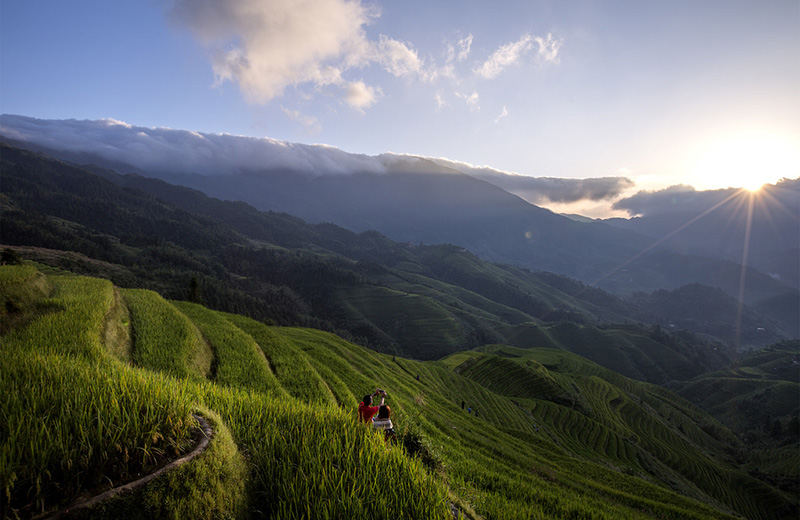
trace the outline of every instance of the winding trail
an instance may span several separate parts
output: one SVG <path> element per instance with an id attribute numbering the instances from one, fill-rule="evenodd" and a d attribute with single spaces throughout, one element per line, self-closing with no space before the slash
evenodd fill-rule
<path id="1" fill-rule="evenodd" d="M 111 489 L 98 495 L 91 497 L 70 506 L 48 516 L 41 516 L 35 518 L 52 519 L 57 519 L 70 514 L 83 510 L 103 501 L 122 494 L 130 492 L 140 487 L 157 478 L 164 473 L 174 469 L 192 460 L 205 451 L 214 434 L 213 430 L 206 420 L 201 416 L 193 413 L 193 417 L 197 420 L 202 433 L 200 441 L 192 451 L 180 458 L 175 460 L 153 472 L 139 479 Z"/>

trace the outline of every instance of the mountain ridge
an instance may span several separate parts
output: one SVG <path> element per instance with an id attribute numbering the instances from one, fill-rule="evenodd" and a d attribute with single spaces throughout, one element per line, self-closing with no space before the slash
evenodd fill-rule
<path id="1" fill-rule="evenodd" d="M 385 154 L 373 157 L 347 153 L 331 147 L 222 135 L 206 135 L 184 131 L 140 128 L 114 121 L 46 121 L 4 114 L 0 119 L 0 132 L 12 139 L 34 142 L 65 158 L 161 178 L 199 189 L 209 195 L 248 202 L 260 210 L 288 211 L 310 222 L 333 222 L 358 232 L 374 228 L 393 240 L 420 243 L 457 243 L 487 260 L 565 274 L 616 293 L 670 289 L 697 282 L 720 287 L 739 298 L 740 273 L 730 261 L 701 256 L 685 257 L 681 251 L 669 250 L 656 238 L 596 221 L 576 223 L 530 203 L 479 178 L 480 168 L 463 166 L 462 170 L 476 170 L 475 177 L 458 170 L 459 163 L 402 155 Z M 785 285 L 748 266 L 743 298 L 747 303 L 786 292 Z M 671 255 L 669 269 L 652 270 L 652 262 L 665 254 Z M 608 193 L 610 188 L 602 184 L 592 196 Z M 151 149 L 151 154 L 134 153 Z M 138 161 L 138 166 L 123 166 Z"/>
<path id="2" fill-rule="evenodd" d="M 172 297 L 183 297 L 192 278 L 196 278 L 213 308 L 231 311 L 248 309 L 252 316 L 288 324 L 317 326 L 366 341 L 378 349 L 412 348 L 411 329 L 427 338 L 410 352 L 427 357 L 423 345 L 440 348 L 443 337 L 451 350 L 512 337 L 526 321 L 536 326 L 569 318 L 587 329 L 603 324 L 654 320 L 617 298 L 577 282 L 509 266 L 489 264 L 458 246 L 423 246 L 393 242 L 376 232 L 354 233 L 330 224 L 308 224 L 291 215 L 261 212 L 240 202 L 224 202 L 185 188 L 141 176 L 102 171 L 104 180 L 81 168 L 4 147 L 2 172 L 6 199 L 22 206 L 4 208 L 3 234 L 17 244 L 79 250 L 91 256 L 128 266 L 112 273 L 121 284 L 144 284 Z M 412 308 L 417 301 L 445 323 L 458 324 L 445 334 L 425 323 L 424 314 L 412 315 L 403 309 Z M 759 338 L 750 329 L 743 329 L 745 341 L 769 342 L 779 328 Z M 744 315 L 751 322 L 759 320 L 748 309 Z"/>

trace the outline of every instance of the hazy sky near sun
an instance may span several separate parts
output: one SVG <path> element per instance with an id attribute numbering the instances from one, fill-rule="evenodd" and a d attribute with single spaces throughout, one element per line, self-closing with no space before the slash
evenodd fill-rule
<path id="1" fill-rule="evenodd" d="M 265 137 L 300 143 L 325 143 L 349 152 L 376 155 L 387 151 L 451 159 L 531 176 L 581 178 L 624 175 L 636 182 L 636 189 L 658 189 L 682 182 L 703 189 L 767 182 L 800 175 L 800 4 L 797 0 L 547 1 L 497 1 L 185 0 L 0 0 L 0 112 L 50 119 L 117 119 L 133 125 Z"/>

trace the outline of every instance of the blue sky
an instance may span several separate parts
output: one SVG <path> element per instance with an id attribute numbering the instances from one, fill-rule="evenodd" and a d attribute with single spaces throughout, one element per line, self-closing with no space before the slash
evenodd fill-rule
<path id="1" fill-rule="evenodd" d="M 325 143 L 353 153 L 376 154 L 390 151 L 451 159 L 526 175 L 574 178 L 625 176 L 635 181 L 635 189 L 658 189 L 681 183 L 705 189 L 744 185 L 800 176 L 800 3 L 795 0 L 719 1 L 426 1 L 254 0 L 20 1 L 0 0 L 0 112 L 49 119 L 116 119 L 135 125 L 274 138 L 299 143 Z"/>

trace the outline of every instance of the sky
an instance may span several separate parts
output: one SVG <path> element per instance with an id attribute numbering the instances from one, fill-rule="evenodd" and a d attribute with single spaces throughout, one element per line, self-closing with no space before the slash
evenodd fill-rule
<path id="1" fill-rule="evenodd" d="M 325 144 L 353 154 L 378 155 L 387 152 L 425 156 L 527 176 L 570 179 L 625 178 L 625 190 L 614 197 L 688 184 L 700 190 L 752 186 L 800 176 L 800 4 L 797 0 L 549 1 L 486 1 L 198 0 L 30 0 L 0 0 L 0 112 L 43 119 L 114 120 L 138 127 L 180 129 L 203 133 L 264 137 L 301 144 Z M 594 216 L 611 216 L 614 198 L 550 203 L 551 208 Z"/>

